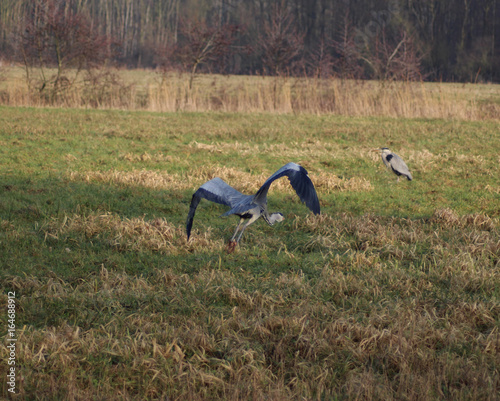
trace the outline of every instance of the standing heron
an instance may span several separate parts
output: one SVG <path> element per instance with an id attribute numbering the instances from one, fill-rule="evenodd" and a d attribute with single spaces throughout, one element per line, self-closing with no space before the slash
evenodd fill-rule
<path id="1" fill-rule="evenodd" d="M 392 171 L 392 172 L 397 175 L 397 178 L 398 183 L 400 176 L 404 176 L 410 181 L 412 180 L 412 176 L 405 162 L 396 154 L 391 152 L 387 147 L 382 148 L 373 150 L 379 152 L 380 152 L 383 161 L 386 167 Z"/>
<path id="2" fill-rule="evenodd" d="M 284 220 L 283 214 L 279 213 L 275 213 L 269 214 L 267 207 L 267 193 L 272 183 L 283 176 L 287 176 L 292 186 L 302 202 L 315 214 L 320 214 L 320 206 L 316 191 L 313 184 L 304 168 L 296 163 L 290 162 L 271 175 L 254 195 L 244 195 L 229 185 L 220 178 L 217 177 L 205 183 L 193 194 L 187 219 L 186 228 L 188 241 L 190 236 L 196 209 L 201 199 L 204 198 L 210 201 L 228 206 L 232 208 L 222 216 L 236 215 L 241 218 L 236 228 L 235 232 L 228 245 L 228 251 L 232 251 L 239 242 L 245 229 L 261 217 L 271 226 Z"/>

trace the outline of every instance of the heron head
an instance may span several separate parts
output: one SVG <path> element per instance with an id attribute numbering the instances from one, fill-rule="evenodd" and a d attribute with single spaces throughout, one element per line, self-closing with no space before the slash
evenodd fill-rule
<path id="1" fill-rule="evenodd" d="M 385 147 L 381 147 L 381 148 L 374 149 L 371 151 L 376 152 L 377 152 L 381 154 L 382 155 L 390 154 L 391 152 L 389 148 Z"/>
<path id="2" fill-rule="evenodd" d="M 269 217 L 269 223 L 270 225 L 274 225 L 277 222 L 281 222 L 285 219 L 282 213 L 276 212 L 278 213 L 272 213 Z"/>

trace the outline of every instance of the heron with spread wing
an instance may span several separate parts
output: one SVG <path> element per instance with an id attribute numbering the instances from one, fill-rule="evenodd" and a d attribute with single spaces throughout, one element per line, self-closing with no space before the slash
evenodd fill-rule
<path id="1" fill-rule="evenodd" d="M 276 180 L 282 177 L 287 176 L 293 188 L 303 203 L 315 214 L 320 214 L 320 206 L 316 191 L 312 182 L 308 175 L 307 171 L 301 166 L 295 163 L 291 162 L 282 167 L 269 177 L 256 193 L 255 195 L 245 195 L 240 192 L 229 185 L 221 179 L 217 177 L 205 183 L 193 194 L 188 215 L 186 224 L 187 238 L 190 238 L 193 221 L 197 206 L 203 198 L 213 202 L 229 206 L 231 209 L 222 215 L 224 216 L 235 215 L 239 216 L 240 220 L 237 226 L 234 234 L 229 243 L 229 250 L 232 250 L 240 240 L 246 228 L 261 217 L 271 226 L 284 220 L 283 214 L 279 213 L 269 213 L 267 209 L 267 193 L 272 183 Z"/>

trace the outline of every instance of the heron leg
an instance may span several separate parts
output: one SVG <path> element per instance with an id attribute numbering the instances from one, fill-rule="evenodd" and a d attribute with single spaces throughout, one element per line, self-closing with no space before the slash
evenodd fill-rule
<path id="1" fill-rule="evenodd" d="M 240 220 L 237 226 L 233 236 L 230 241 L 231 242 L 233 242 L 236 237 L 237 234 L 241 225 L 244 220 L 243 218 L 240 218 Z M 240 236 L 241 238 L 241 235 Z"/>
<path id="2" fill-rule="evenodd" d="M 242 236 L 244 231 L 249 224 L 250 224 L 250 220 L 248 220 L 247 223 L 245 223 L 241 230 L 241 231 L 236 242 L 239 243 L 240 240 Z"/>
<path id="3" fill-rule="evenodd" d="M 236 242 L 239 243 L 240 240 L 243 234 L 243 233 L 248 226 L 256 221 L 261 215 L 259 214 L 255 214 L 249 219 L 247 219 L 247 220 L 243 226 Z"/>

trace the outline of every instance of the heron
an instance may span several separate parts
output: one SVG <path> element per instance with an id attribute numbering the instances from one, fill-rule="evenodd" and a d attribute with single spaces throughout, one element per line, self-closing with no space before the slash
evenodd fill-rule
<path id="1" fill-rule="evenodd" d="M 269 213 L 267 209 L 267 196 L 269 188 L 274 181 L 282 177 L 287 176 L 293 188 L 300 199 L 315 215 L 320 214 L 320 207 L 318 197 L 314 186 L 305 168 L 295 163 L 290 162 L 279 169 L 269 177 L 254 195 L 245 195 L 234 188 L 218 177 L 212 179 L 202 184 L 192 197 L 186 224 L 187 237 L 189 241 L 194 217 L 199 202 L 203 199 L 231 207 L 232 208 L 221 216 L 237 215 L 240 219 L 235 231 L 228 245 L 228 251 L 231 252 L 239 242 L 246 228 L 261 217 L 271 226 L 284 220 L 283 213 Z"/>
<path id="2" fill-rule="evenodd" d="M 397 177 L 397 182 L 399 182 L 400 176 L 404 176 L 410 181 L 412 180 L 412 176 L 405 162 L 396 154 L 391 152 L 389 148 L 384 147 L 379 149 L 374 149 L 374 151 L 380 152 L 383 161 L 386 167 L 392 171 Z"/>

